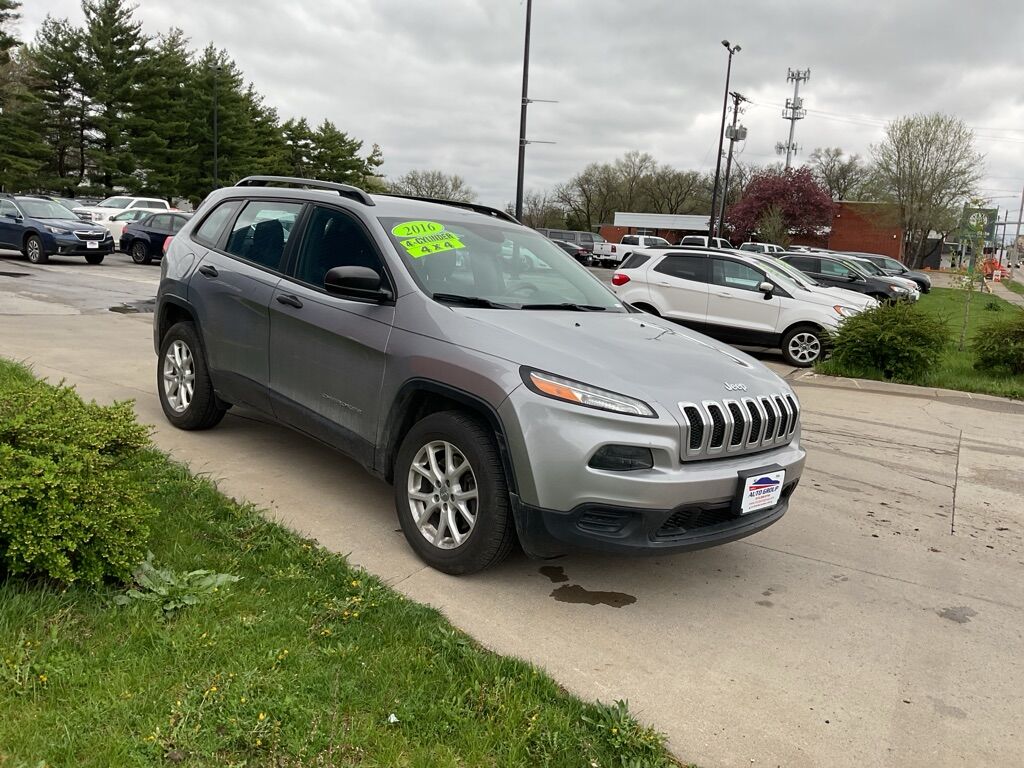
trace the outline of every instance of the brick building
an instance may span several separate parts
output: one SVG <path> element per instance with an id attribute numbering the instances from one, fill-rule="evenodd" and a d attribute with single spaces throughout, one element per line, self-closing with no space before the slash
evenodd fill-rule
<path id="1" fill-rule="evenodd" d="M 705 215 L 687 215 L 615 212 L 613 224 L 605 224 L 600 227 L 600 235 L 610 242 L 618 243 L 623 235 L 632 234 L 656 236 L 662 237 L 676 245 L 686 234 L 696 234 L 707 235 L 709 226 L 709 217 Z"/>
<path id="2" fill-rule="evenodd" d="M 903 260 L 904 232 L 899 223 L 898 208 L 892 204 L 867 202 L 840 201 L 836 203 L 828 244 L 828 248 L 840 251 L 855 251 L 880 254 Z"/>

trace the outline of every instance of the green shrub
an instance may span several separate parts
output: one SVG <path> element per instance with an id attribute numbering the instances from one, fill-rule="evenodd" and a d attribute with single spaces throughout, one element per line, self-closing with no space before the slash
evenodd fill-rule
<path id="1" fill-rule="evenodd" d="M 938 362 L 950 339 L 950 329 L 945 321 L 925 312 L 908 302 L 899 302 L 894 304 L 886 304 L 847 319 L 833 336 L 830 368 L 837 372 L 876 372 L 888 379 L 914 380 Z"/>
<path id="2" fill-rule="evenodd" d="M 41 575 L 63 582 L 97 583 L 107 577 L 128 580 L 134 567 L 144 558 L 148 536 L 147 520 L 154 514 L 128 475 L 140 449 L 149 444 L 147 430 L 136 422 L 130 402 L 105 407 L 83 402 L 74 389 L 6 376 L 0 386 L 0 569 L 12 574 Z"/>
<path id="3" fill-rule="evenodd" d="M 976 357 L 975 368 L 993 373 L 1008 372 L 1015 375 L 1024 374 L 1024 312 L 1014 311 L 987 324 L 979 330 L 972 343 L 972 350 Z"/>

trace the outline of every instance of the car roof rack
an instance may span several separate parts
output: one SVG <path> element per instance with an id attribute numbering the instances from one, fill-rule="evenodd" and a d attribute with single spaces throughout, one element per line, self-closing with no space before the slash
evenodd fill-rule
<path id="1" fill-rule="evenodd" d="M 355 186 L 332 182 L 296 177 L 261 175 L 252 175 L 239 180 L 235 186 L 254 186 L 289 185 L 337 192 L 340 196 L 349 198 L 368 206 L 374 206 L 375 204 L 371 197 L 363 190 Z"/>
<path id="2" fill-rule="evenodd" d="M 390 193 L 386 193 L 387 196 L 420 201 L 462 208 L 517 224 L 522 224 L 515 217 L 505 211 L 488 206 L 474 203 L 421 196 Z"/>

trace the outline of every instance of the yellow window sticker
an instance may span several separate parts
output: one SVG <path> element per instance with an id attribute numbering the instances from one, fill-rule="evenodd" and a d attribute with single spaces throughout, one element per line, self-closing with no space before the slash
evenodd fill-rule
<path id="1" fill-rule="evenodd" d="M 437 222 L 425 221 L 409 221 L 397 225 L 390 230 L 399 240 L 402 246 L 412 258 L 418 258 L 435 253 L 460 249 L 466 247 L 455 233 L 445 230 L 444 225 Z"/>

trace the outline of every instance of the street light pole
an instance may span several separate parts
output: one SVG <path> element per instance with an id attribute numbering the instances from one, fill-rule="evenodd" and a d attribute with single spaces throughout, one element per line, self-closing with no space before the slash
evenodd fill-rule
<path id="1" fill-rule="evenodd" d="M 722 40 L 722 44 L 728 51 L 727 71 L 723 101 L 722 113 L 716 162 L 716 167 L 709 224 L 709 235 L 713 237 L 717 236 L 718 230 L 716 216 L 716 206 L 720 180 L 722 155 L 731 73 L 731 63 L 733 55 L 742 49 L 739 45 L 731 46 L 729 40 Z"/>
<path id="2" fill-rule="evenodd" d="M 527 0 L 524 51 L 521 108 L 518 159 L 517 184 L 515 210 L 515 217 L 521 221 L 523 209 L 525 157 L 525 151 L 527 142 L 526 137 L 527 109 L 529 103 L 528 94 L 528 86 L 530 39 L 532 8 L 532 0 Z"/>
<path id="3" fill-rule="evenodd" d="M 212 64 L 211 68 L 213 75 L 213 184 L 214 188 L 219 188 L 219 174 L 218 141 L 219 137 L 218 130 L 218 74 L 223 70 L 220 64 Z"/>

